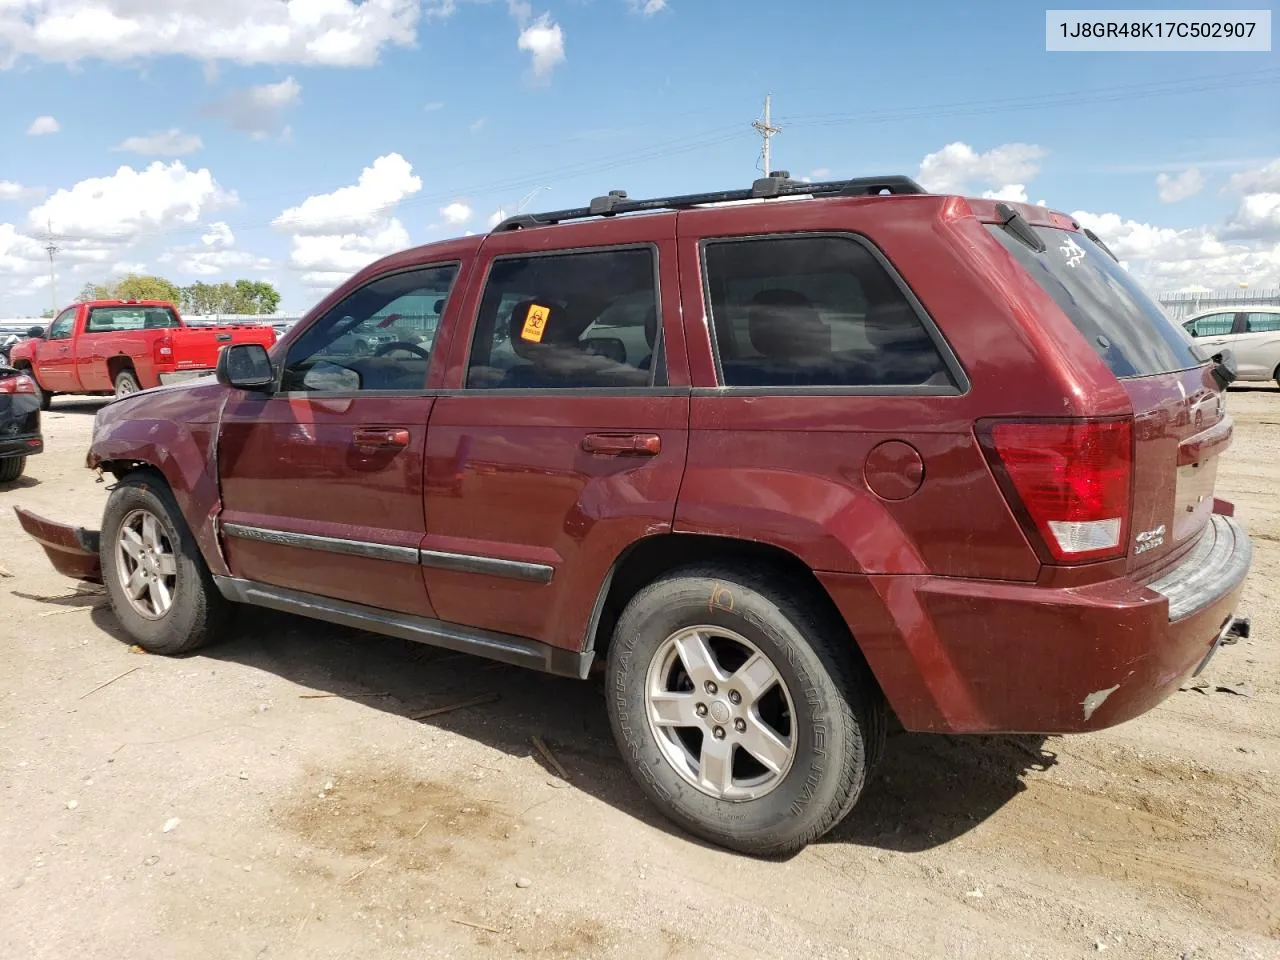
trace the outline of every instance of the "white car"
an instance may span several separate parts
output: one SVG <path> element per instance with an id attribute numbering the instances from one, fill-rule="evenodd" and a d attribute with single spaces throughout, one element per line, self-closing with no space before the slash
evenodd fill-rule
<path id="1" fill-rule="evenodd" d="M 1197 315 L 1183 322 L 1183 327 L 1211 356 L 1225 346 L 1232 350 L 1237 364 L 1239 382 L 1275 380 L 1280 385 L 1280 306 L 1252 306 L 1233 310 L 1214 310 Z"/>

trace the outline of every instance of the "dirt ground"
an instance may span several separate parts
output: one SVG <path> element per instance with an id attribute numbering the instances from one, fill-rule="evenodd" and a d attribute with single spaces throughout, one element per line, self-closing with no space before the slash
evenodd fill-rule
<path id="1" fill-rule="evenodd" d="M 1245 598 L 1254 638 L 1223 649 L 1205 674 L 1208 690 L 1179 692 L 1149 715 L 1107 732 L 1064 739 L 897 736 L 859 807 L 833 835 L 786 862 L 753 861 L 701 845 L 667 826 L 632 785 L 611 742 L 599 683 L 564 680 L 256 610 L 233 637 L 195 657 L 168 659 L 132 653 L 97 596 L 79 596 L 19 531 L 10 504 L 96 526 L 106 494 L 82 465 L 96 403 L 60 399 L 45 420 L 47 453 L 30 461 L 28 476 L 0 494 L 0 623 L 0 958 L 466 958 L 494 956 L 660 958 L 728 957 L 993 958 L 1280 958 L 1280 392 L 1267 388 L 1231 392 L 1238 439 L 1220 475 L 1218 494 L 1235 500 L 1257 546 Z M 414 713 L 484 695 L 497 701 L 413 721 Z M 561 781 L 530 744 L 542 737 L 569 775 Z M 1214 689 L 1243 682 L 1248 697 Z"/>

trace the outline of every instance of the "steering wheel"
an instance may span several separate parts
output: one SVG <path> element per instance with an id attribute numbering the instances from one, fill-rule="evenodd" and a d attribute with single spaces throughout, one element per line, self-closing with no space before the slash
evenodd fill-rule
<path id="1" fill-rule="evenodd" d="M 404 341 L 394 341 L 382 345 L 375 350 L 374 356 L 381 357 L 393 352 L 398 349 L 402 349 L 419 357 L 425 360 L 429 360 L 429 352 L 416 344 Z"/>

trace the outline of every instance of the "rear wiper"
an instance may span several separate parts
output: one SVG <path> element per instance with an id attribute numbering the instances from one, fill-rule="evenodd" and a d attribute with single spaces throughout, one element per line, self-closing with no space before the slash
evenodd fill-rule
<path id="1" fill-rule="evenodd" d="M 1001 202 L 995 205 L 995 211 L 1001 219 L 1001 226 L 1035 252 L 1042 253 L 1047 250 L 1047 246 L 1023 215 L 1005 203 Z"/>
<path id="2" fill-rule="evenodd" d="M 1083 232 L 1087 238 L 1091 240 L 1096 245 L 1114 261 L 1119 262 L 1117 257 L 1110 249 L 1093 231 L 1088 228 L 1084 228 Z"/>

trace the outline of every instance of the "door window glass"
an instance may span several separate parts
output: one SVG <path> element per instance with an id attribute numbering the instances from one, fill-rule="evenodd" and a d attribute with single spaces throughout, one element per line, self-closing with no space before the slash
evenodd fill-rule
<path id="1" fill-rule="evenodd" d="M 402 272 L 378 278 L 355 291 L 313 323 L 288 349 L 282 380 L 283 391 L 331 392 L 424 390 L 430 353 L 458 267 L 456 263 Z"/>
<path id="2" fill-rule="evenodd" d="M 61 313 L 49 328 L 48 340 L 61 340 L 70 338 L 77 313 L 77 308 L 71 308 Z"/>
<path id="3" fill-rule="evenodd" d="M 1253 333 L 1273 332 L 1280 331 L 1280 312 L 1275 313 L 1265 312 L 1246 313 L 1246 332 Z"/>
<path id="4" fill-rule="evenodd" d="M 1187 329 L 1194 337 L 1231 335 L 1234 322 L 1234 313 L 1221 313 L 1202 317 L 1188 324 Z"/>

